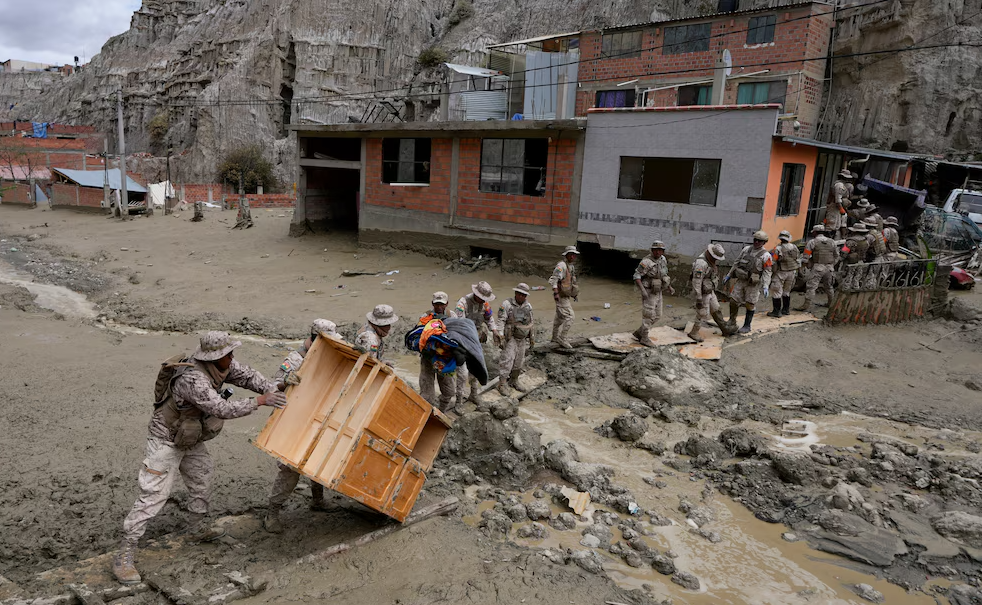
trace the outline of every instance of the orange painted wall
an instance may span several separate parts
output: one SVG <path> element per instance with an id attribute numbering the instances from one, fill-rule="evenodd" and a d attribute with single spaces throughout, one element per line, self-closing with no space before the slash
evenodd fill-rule
<path id="1" fill-rule="evenodd" d="M 778 244 L 778 234 L 783 230 L 788 230 L 792 235 L 792 241 L 803 238 L 808 207 L 811 195 L 813 180 L 819 150 L 815 147 L 803 145 L 796 145 L 773 139 L 771 156 L 762 222 L 762 228 L 770 237 L 768 249 L 772 248 Z M 797 213 L 790 216 L 776 217 L 783 167 L 785 163 L 804 164 L 806 168 L 800 203 Z"/>

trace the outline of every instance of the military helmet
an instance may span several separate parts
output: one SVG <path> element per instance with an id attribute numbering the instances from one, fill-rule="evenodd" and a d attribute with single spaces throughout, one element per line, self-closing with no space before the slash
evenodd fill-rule
<path id="1" fill-rule="evenodd" d="M 780 240 L 786 242 L 790 242 L 792 238 L 791 234 L 789 231 L 785 230 L 780 232 L 779 237 Z"/>
<path id="2" fill-rule="evenodd" d="M 762 230 L 758 230 L 753 234 L 753 238 L 755 241 L 759 241 L 768 242 L 769 238 L 768 234 Z"/>
<path id="3" fill-rule="evenodd" d="M 665 244 L 660 240 L 656 240 L 651 244 L 650 249 L 654 250 L 655 249 L 659 249 L 664 251 L 666 248 Z"/>

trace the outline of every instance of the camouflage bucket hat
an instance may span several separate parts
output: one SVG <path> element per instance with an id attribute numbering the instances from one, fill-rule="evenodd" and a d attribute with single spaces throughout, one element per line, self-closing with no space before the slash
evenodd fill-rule
<path id="1" fill-rule="evenodd" d="M 433 294 L 431 304 L 448 304 L 449 301 L 449 297 L 447 293 L 442 291 L 438 291 Z"/>
<path id="2" fill-rule="evenodd" d="M 214 361 L 223 358 L 235 349 L 241 346 L 242 342 L 233 340 L 231 336 L 226 332 L 218 331 L 210 331 L 201 336 L 198 349 L 192 355 L 193 358 L 200 361 Z"/>
<path id="3" fill-rule="evenodd" d="M 319 335 L 328 336 L 335 336 L 337 327 L 335 323 L 329 320 L 323 319 L 315 319 L 310 328 L 310 334 L 312 338 Z"/>
<path id="4" fill-rule="evenodd" d="M 474 295 L 489 303 L 496 299 L 491 286 L 487 281 L 482 281 L 472 285 L 472 291 Z"/>
<path id="5" fill-rule="evenodd" d="M 399 319 L 391 305 L 381 304 L 375 307 L 372 312 L 367 313 L 366 317 L 371 324 L 378 326 L 385 326 L 395 324 Z"/>
<path id="6" fill-rule="evenodd" d="M 725 260 L 725 250 L 722 245 L 718 244 L 710 244 L 707 248 L 708 253 L 716 260 Z"/>
<path id="7" fill-rule="evenodd" d="M 518 284 L 514 289 L 514 291 L 522 294 L 529 295 L 530 288 L 529 285 L 523 282 Z"/>

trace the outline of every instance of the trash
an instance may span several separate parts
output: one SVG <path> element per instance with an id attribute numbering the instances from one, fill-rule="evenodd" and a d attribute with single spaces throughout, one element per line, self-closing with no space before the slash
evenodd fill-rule
<path id="1" fill-rule="evenodd" d="M 121 251 L 128 251 L 129 249 L 125 247 L 121 247 L 120 250 Z"/>
<path id="2" fill-rule="evenodd" d="M 609 303 L 604 303 L 604 309 L 609 309 L 611 308 L 611 304 Z"/>
<path id="3" fill-rule="evenodd" d="M 10 251 L 12 252 L 16 252 L 19 250 L 16 248 L 10 248 Z"/>
<path id="4" fill-rule="evenodd" d="M 589 318 L 593 321 L 599 322 L 602 321 L 601 317 L 597 316 L 592 316 Z"/>
<path id="5" fill-rule="evenodd" d="M 346 285 L 340 284 L 335 286 L 335 289 L 342 289 L 346 288 Z"/>
<path id="6" fill-rule="evenodd" d="M 390 279 L 382 282 L 382 285 L 389 286 L 393 285 L 395 282 L 395 280 L 394 279 Z"/>
<path id="7" fill-rule="evenodd" d="M 532 286 L 531 289 L 533 291 L 542 291 L 546 289 L 544 286 Z"/>
<path id="8" fill-rule="evenodd" d="M 314 289 L 308 289 L 310 290 L 305 290 L 305 293 L 312 294 L 318 292 Z"/>
<path id="9" fill-rule="evenodd" d="M 853 370 L 852 369 L 851 374 L 856 375 L 858 374 L 858 371 Z"/>
<path id="10" fill-rule="evenodd" d="M 628 502 L 628 512 L 632 515 L 639 515 L 642 511 L 641 507 L 635 502 Z"/>
<path id="11" fill-rule="evenodd" d="M 268 258 L 271 256 L 268 254 L 262 254 L 260 258 L 266 259 L 264 258 Z"/>
<path id="12" fill-rule="evenodd" d="M 665 305 L 667 309 L 668 308 L 673 308 L 673 305 L 668 304 L 670 305 Z"/>
<path id="13" fill-rule="evenodd" d="M 204 261 L 204 264 L 210 264 L 211 262 L 209 259 L 208 261 Z"/>
<path id="14" fill-rule="evenodd" d="M 374 275 L 378 275 L 382 272 L 376 271 L 354 270 L 348 270 L 346 269 L 342 271 L 341 276 L 347 277 L 360 276 Z"/>
<path id="15" fill-rule="evenodd" d="M 386 273 L 387 276 L 390 276 L 395 274 L 399 274 L 401 272 L 398 270 L 394 270 Z"/>
<path id="16" fill-rule="evenodd" d="M 590 496 L 588 492 L 580 492 L 568 487 L 562 487 L 561 492 L 562 496 L 566 498 L 570 507 L 576 515 L 582 515 L 590 503 Z"/>

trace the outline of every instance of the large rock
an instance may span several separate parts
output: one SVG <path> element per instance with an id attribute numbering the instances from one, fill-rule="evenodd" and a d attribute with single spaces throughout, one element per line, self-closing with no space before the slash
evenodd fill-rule
<path id="1" fill-rule="evenodd" d="M 747 457 L 765 453 L 767 450 L 767 441 L 765 437 L 756 431 L 740 426 L 734 426 L 723 430 L 718 437 L 719 442 L 724 446 L 731 456 L 738 457 Z"/>
<path id="2" fill-rule="evenodd" d="M 717 441 L 700 435 L 692 435 L 684 442 L 680 442 L 676 443 L 674 450 L 676 454 L 684 454 L 692 457 L 705 456 L 710 456 L 718 460 L 723 460 L 730 456 L 726 447 Z"/>
<path id="3" fill-rule="evenodd" d="M 580 462 L 575 446 L 564 440 L 555 440 L 546 445 L 543 455 L 545 466 L 559 473 L 563 478 L 573 483 L 579 491 L 589 491 L 593 489 L 606 490 L 610 485 L 610 479 L 614 474 L 614 469 L 607 465 Z"/>
<path id="4" fill-rule="evenodd" d="M 622 361 L 616 373 L 616 382 L 624 390 L 641 400 L 662 402 L 672 405 L 682 405 L 703 403 L 712 397 L 716 384 L 697 362 L 682 356 L 670 347 L 644 349 L 633 352 Z"/>
<path id="5" fill-rule="evenodd" d="M 462 416 L 456 420 L 444 443 L 442 454 L 455 462 L 464 463 L 480 476 L 496 485 L 508 489 L 521 489 L 525 487 L 533 475 L 542 465 L 540 434 L 518 416 L 501 421 L 488 413 L 474 412 Z"/>
<path id="6" fill-rule="evenodd" d="M 965 297 L 956 297 L 952 299 L 949 311 L 950 318 L 955 321 L 965 323 L 977 320 L 982 319 L 982 308 L 975 304 Z"/>
<path id="7" fill-rule="evenodd" d="M 628 413 L 617 417 L 612 421 L 611 426 L 614 433 L 621 441 L 630 442 L 636 442 L 648 431 L 648 423 L 641 417 L 633 413 Z"/>
<path id="8" fill-rule="evenodd" d="M 796 454 L 772 453 L 771 457 L 776 472 L 783 481 L 803 486 L 810 486 L 821 482 L 829 473 L 828 469 L 813 461 L 810 457 Z"/>
<path id="9" fill-rule="evenodd" d="M 873 526 L 858 516 L 837 510 L 823 512 L 819 517 L 819 525 L 825 529 L 812 532 L 808 537 L 809 544 L 819 550 L 839 555 L 874 566 L 886 567 L 892 564 L 895 558 L 908 552 L 907 546 L 896 532 Z"/>
<path id="10" fill-rule="evenodd" d="M 932 520 L 932 525 L 936 531 L 947 538 L 958 540 L 965 544 L 975 548 L 982 548 L 982 517 L 959 511 L 949 511 Z"/>

